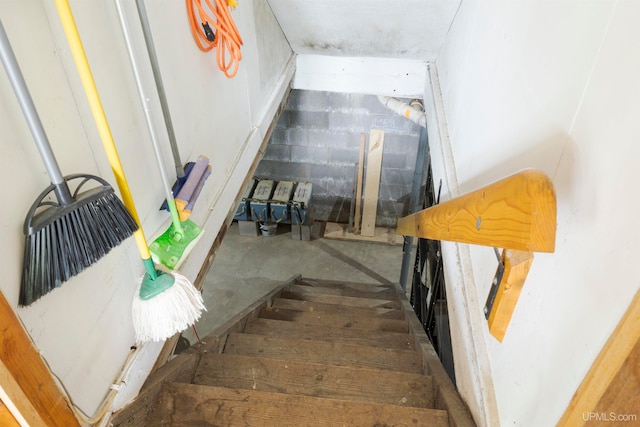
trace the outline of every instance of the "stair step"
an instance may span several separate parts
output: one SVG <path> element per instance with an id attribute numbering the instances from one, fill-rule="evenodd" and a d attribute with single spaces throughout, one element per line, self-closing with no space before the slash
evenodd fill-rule
<path id="1" fill-rule="evenodd" d="M 323 325 L 311 325 L 294 322 L 259 318 L 249 319 L 243 332 L 258 335 L 262 335 L 335 342 L 349 342 L 354 344 L 411 350 L 415 350 L 415 339 L 412 335 L 404 333 L 357 329 L 328 327 Z"/>
<path id="2" fill-rule="evenodd" d="M 319 312 L 312 312 L 282 309 L 269 307 L 265 307 L 259 311 L 259 317 L 263 318 L 296 322 L 314 325 L 323 325 L 328 327 L 343 328 L 350 328 L 364 330 L 373 330 L 393 332 L 408 333 L 409 329 L 406 320 L 384 319 L 376 317 L 352 315 L 330 314 Z"/>
<path id="3" fill-rule="evenodd" d="M 351 426 L 415 426 L 419 425 L 440 426 L 448 426 L 447 411 L 371 403 L 356 403 L 341 400 L 247 390 L 240 390 L 218 387 L 189 384 L 167 383 L 163 387 L 155 407 L 148 418 L 147 425 L 154 426 L 188 427 L 195 426 L 226 426 L 295 427 L 312 425 L 320 427 Z"/>
<path id="4" fill-rule="evenodd" d="M 391 370 L 423 374 L 422 355 L 416 351 L 375 347 L 337 342 L 318 341 L 266 336 L 243 333 L 231 333 L 227 340 L 223 353 L 262 357 L 340 366 L 350 366 L 360 368 L 367 368 Z"/>
<path id="5" fill-rule="evenodd" d="M 344 288 L 319 287 L 315 286 L 309 286 L 298 284 L 294 284 L 289 287 L 289 291 L 302 294 L 323 295 L 332 295 L 353 297 L 375 299 L 398 300 L 398 295 L 396 291 L 392 289 L 383 289 L 376 291 L 364 291 L 346 287 Z"/>
<path id="6" fill-rule="evenodd" d="M 331 398 L 359 402 L 370 402 L 394 405 L 428 408 L 434 408 L 433 381 L 430 376 L 391 371 L 332 366 L 302 362 L 227 354 L 209 354 L 203 356 L 193 381 L 194 384 L 221 386 L 223 387 Z"/>
<path id="7" fill-rule="evenodd" d="M 389 291 L 396 291 L 396 288 L 394 284 L 379 284 L 356 282 L 337 281 L 306 278 L 302 278 L 295 283 L 304 286 L 308 286 L 324 288 L 345 289 L 350 289 L 368 292 Z"/>
<path id="8" fill-rule="evenodd" d="M 286 295 L 281 295 L 281 298 L 273 299 L 272 308 L 284 309 L 300 311 L 314 312 L 330 314 L 351 315 L 374 317 L 389 319 L 404 320 L 404 313 L 402 310 L 385 308 L 378 308 L 356 307 L 330 303 L 325 303 L 286 298 Z"/>
<path id="9" fill-rule="evenodd" d="M 353 307 L 378 308 L 395 309 L 401 309 L 401 304 L 396 298 L 390 299 L 362 298 L 339 295 L 316 294 L 308 292 L 296 292 L 285 290 L 280 295 L 281 298 L 300 300 L 330 304 L 338 304 Z"/>

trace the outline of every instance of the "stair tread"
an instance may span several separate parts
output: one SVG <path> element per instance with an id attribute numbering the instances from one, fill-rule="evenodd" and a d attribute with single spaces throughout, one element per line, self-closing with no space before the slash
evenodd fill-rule
<path id="1" fill-rule="evenodd" d="M 402 310 L 390 308 L 373 308 L 348 306 L 332 303 L 326 303 L 302 300 L 288 298 L 286 294 L 276 299 L 272 302 L 272 308 L 276 308 L 312 312 L 320 312 L 330 314 L 353 315 L 375 317 L 389 319 L 404 320 L 404 313 Z"/>
<path id="2" fill-rule="evenodd" d="M 294 284 L 289 287 L 289 291 L 303 294 L 326 295 L 333 295 L 355 297 L 359 298 L 380 299 L 398 300 L 398 293 L 393 289 L 382 289 L 374 291 L 365 291 L 346 287 L 342 288 L 322 287 L 299 284 Z"/>
<path id="3" fill-rule="evenodd" d="M 423 373 L 422 355 L 417 351 L 366 346 L 355 344 L 267 336 L 242 333 L 231 333 L 227 340 L 223 353 L 273 358 L 341 366 L 381 369 L 405 372 Z"/>
<path id="4" fill-rule="evenodd" d="M 408 333 L 409 329 L 406 320 L 386 319 L 368 316 L 333 314 L 318 312 L 311 312 L 265 307 L 259 313 L 260 318 L 297 322 L 304 324 L 317 325 L 323 325 L 328 327 L 343 328 L 350 328 L 362 330 L 373 330 L 393 332 Z"/>
<path id="5" fill-rule="evenodd" d="M 295 283 L 300 285 L 326 288 L 343 289 L 347 288 L 350 289 L 368 291 L 374 291 L 386 290 L 395 291 L 396 289 L 395 285 L 390 283 L 376 283 L 354 282 L 307 278 L 301 278 Z"/>
<path id="6" fill-rule="evenodd" d="M 350 296 L 327 294 L 318 294 L 306 292 L 297 292 L 289 290 L 285 290 L 281 292 L 280 297 L 289 299 L 300 300 L 330 304 L 336 304 L 345 306 L 356 307 L 376 308 L 397 309 L 401 309 L 401 303 L 395 298 L 384 298 L 380 299 L 374 298 L 363 298 Z"/>
<path id="7" fill-rule="evenodd" d="M 412 335 L 405 333 L 347 328 L 338 328 L 321 325 L 311 325 L 294 322 L 260 318 L 249 319 L 243 332 L 258 335 L 263 335 L 336 342 L 349 342 L 355 344 L 411 350 L 415 350 L 415 339 Z"/>
<path id="8" fill-rule="evenodd" d="M 229 354 L 214 354 L 210 353 L 203 356 L 193 381 L 194 384 L 221 386 L 234 388 L 331 398 L 344 400 L 381 403 L 395 405 L 434 408 L 433 383 L 432 378 L 426 375 L 391 371 L 335 366 L 296 361 Z"/>
<path id="9" fill-rule="evenodd" d="M 307 425 L 334 427 L 334 426 L 415 425 L 448 426 L 448 416 L 446 411 L 430 409 L 362 402 L 356 403 L 342 400 L 248 390 L 240 390 L 221 387 L 174 383 L 167 383 L 163 387 L 156 404 L 147 421 L 148 426 L 190 427 L 196 425 L 226 425 L 296 427 Z"/>

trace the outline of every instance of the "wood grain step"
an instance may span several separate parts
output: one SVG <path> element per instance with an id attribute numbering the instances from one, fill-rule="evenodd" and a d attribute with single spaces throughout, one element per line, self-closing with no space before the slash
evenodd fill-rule
<path id="1" fill-rule="evenodd" d="M 401 309 L 401 303 L 396 298 L 392 299 L 361 298 L 338 295 L 317 294 L 306 292 L 297 292 L 286 290 L 280 293 L 280 297 L 289 299 L 302 300 L 330 304 L 337 304 L 355 307 L 378 308 L 397 309 Z"/>
<path id="2" fill-rule="evenodd" d="M 383 348 L 336 342 L 306 340 L 258 335 L 242 333 L 231 333 L 228 338 L 223 353 L 262 357 L 340 366 L 349 366 L 359 368 L 366 368 L 392 370 L 403 372 L 423 373 L 422 355 L 417 351 L 398 349 Z"/>
<path id="3" fill-rule="evenodd" d="M 329 314 L 352 315 L 389 319 L 404 320 L 404 312 L 398 309 L 378 308 L 355 307 L 336 304 L 307 301 L 295 299 L 284 298 L 273 299 L 272 308 L 323 313 Z"/>
<path id="4" fill-rule="evenodd" d="M 377 347 L 393 348 L 411 350 L 415 350 L 415 339 L 412 335 L 403 333 L 356 329 L 352 328 L 338 328 L 321 325 L 311 325 L 294 322 L 259 318 L 249 319 L 243 332 L 252 334 L 324 341 L 337 342 L 348 342 L 353 344 L 366 345 Z"/>
<path id="5" fill-rule="evenodd" d="M 220 386 L 233 388 L 330 398 L 360 402 L 370 402 L 394 405 L 428 408 L 434 408 L 433 382 L 431 377 L 419 374 L 335 366 L 228 354 L 210 354 L 203 355 L 193 380 L 193 384 Z"/>
<path id="6" fill-rule="evenodd" d="M 369 292 L 375 292 L 383 290 L 390 291 L 396 290 L 396 286 L 390 283 L 386 284 L 376 283 L 352 282 L 344 281 L 338 281 L 309 278 L 302 278 L 296 281 L 296 284 L 307 286 L 341 289 L 349 288 L 350 289 Z"/>
<path id="7" fill-rule="evenodd" d="M 154 410 L 150 414 L 147 425 L 155 427 L 160 426 L 182 427 L 205 426 L 291 427 L 312 426 L 323 427 L 350 426 L 421 426 L 448 427 L 448 416 L 446 411 L 370 403 L 356 403 L 341 400 L 247 390 L 242 390 L 190 384 L 168 383 L 163 386 Z"/>
<path id="8" fill-rule="evenodd" d="M 289 291 L 303 294 L 324 295 L 331 295 L 344 296 L 373 299 L 398 300 L 398 293 L 392 289 L 383 289 L 376 291 L 363 291 L 346 287 L 344 288 L 334 288 L 326 287 L 308 286 L 297 284 L 293 284 L 288 289 Z"/>
<path id="9" fill-rule="evenodd" d="M 296 322 L 314 325 L 323 325 L 328 327 L 343 328 L 350 328 L 364 330 L 373 330 L 405 333 L 409 332 L 407 320 L 383 319 L 375 317 L 365 316 L 334 314 L 330 314 L 319 312 L 311 312 L 265 307 L 259 311 L 258 317 L 279 320 Z"/>

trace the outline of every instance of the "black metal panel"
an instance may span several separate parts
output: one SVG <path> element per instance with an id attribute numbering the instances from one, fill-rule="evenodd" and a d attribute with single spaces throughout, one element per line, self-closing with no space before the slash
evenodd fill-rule
<path id="1" fill-rule="evenodd" d="M 420 238 L 417 245 L 410 299 L 411 304 L 415 312 L 453 383 L 455 384 L 454 364 L 451 344 L 443 266 L 439 241 Z M 429 165 L 425 189 L 423 209 L 438 204 L 440 193 L 440 187 L 436 198 L 431 167 Z"/>

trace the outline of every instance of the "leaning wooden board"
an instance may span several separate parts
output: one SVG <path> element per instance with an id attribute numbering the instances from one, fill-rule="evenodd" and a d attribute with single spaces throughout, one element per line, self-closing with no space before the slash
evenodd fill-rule
<path id="1" fill-rule="evenodd" d="M 384 131 L 373 129 L 370 134 L 366 172 L 364 195 L 361 235 L 371 237 L 375 236 L 375 226 L 377 210 L 377 205 L 380 181 L 384 136 Z"/>
<path id="2" fill-rule="evenodd" d="M 356 183 L 356 190 L 355 213 L 355 223 L 353 233 L 356 234 L 360 234 L 361 222 L 361 209 L 362 189 L 364 166 L 364 153 L 366 142 L 366 138 L 365 134 L 361 134 L 360 145 L 359 158 Z"/>

